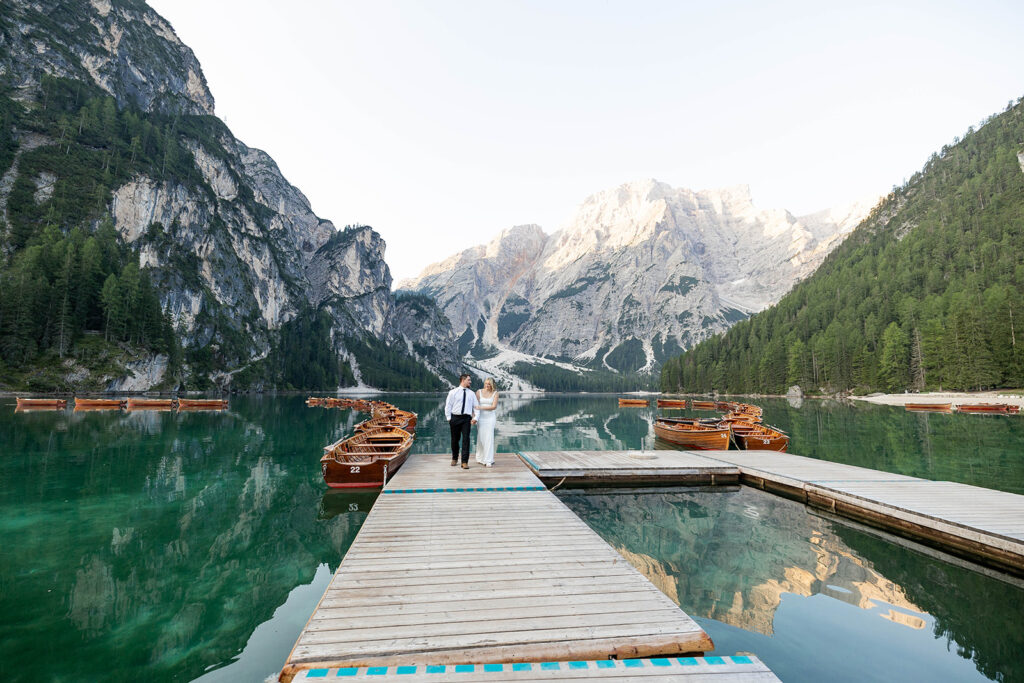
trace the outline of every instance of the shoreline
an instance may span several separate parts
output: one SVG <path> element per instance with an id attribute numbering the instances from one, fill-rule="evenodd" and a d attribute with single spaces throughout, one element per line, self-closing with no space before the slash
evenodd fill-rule
<path id="1" fill-rule="evenodd" d="M 881 405 L 904 406 L 908 403 L 952 403 L 953 405 L 991 403 L 998 403 L 1014 405 L 1024 408 L 1024 395 L 1016 394 L 1006 394 L 995 391 L 985 392 L 934 392 L 891 394 L 876 394 L 864 396 L 850 396 L 851 399 Z"/>

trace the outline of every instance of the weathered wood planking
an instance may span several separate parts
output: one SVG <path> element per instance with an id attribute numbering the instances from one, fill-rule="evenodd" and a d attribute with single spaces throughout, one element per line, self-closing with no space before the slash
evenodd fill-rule
<path id="1" fill-rule="evenodd" d="M 575 485 L 644 484 L 675 485 L 738 484 L 739 468 L 687 451 L 655 450 L 651 451 L 578 451 L 520 452 L 520 456 L 541 480 L 549 484 L 567 483 Z"/>
<path id="2" fill-rule="evenodd" d="M 349 667 L 337 669 L 316 669 L 302 671 L 294 680 L 299 681 L 329 680 L 370 677 L 374 680 L 397 678 L 404 681 L 518 681 L 575 679 L 580 680 L 596 679 L 618 681 L 651 680 L 680 680 L 689 683 L 759 683 L 779 680 L 758 658 L 749 655 L 726 657 L 685 657 L 615 660 L 471 664 L 461 665 L 412 665 L 389 667 Z"/>
<path id="3" fill-rule="evenodd" d="M 542 485 L 515 455 L 499 454 L 494 467 L 486 468 L 472 462 L 469 470 L 450 466 L 448 455 L 412 455 L 379 497 L 296 644 L 280 677 L 284 681 L 307 668 L 433 666 L 564 661 L 702 653 L 714 647 L 705 632 Z"/>
<path id="4" fill-rule="evenodd" d="M 952 482 L 933 481 L 795 455 L 766 451 L 704 451 L 701 455 L 739 466 L 742 483 L 790 496 L 814 506 L 929 544 L 942 550 L 1016 574 L 1024 574 L 1024 496 Z"/>

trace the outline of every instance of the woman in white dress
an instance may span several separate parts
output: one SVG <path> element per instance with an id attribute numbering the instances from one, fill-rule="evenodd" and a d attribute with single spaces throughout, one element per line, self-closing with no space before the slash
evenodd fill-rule
<path id="1" fill-rule="evenodd" d="M 477 442 L 476 461 L 489 468 L 493 465 L 495 452 L 494 443 L 494 431 L 496 420 L 496 415 L 495 411 L 498 404 L 499 394 L 492 379 L 486 378 L 483 389 L 477 392 L 477 432 Z"/>

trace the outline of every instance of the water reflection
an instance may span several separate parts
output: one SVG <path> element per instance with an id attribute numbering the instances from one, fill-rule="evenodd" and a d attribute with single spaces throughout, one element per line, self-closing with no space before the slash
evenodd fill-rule
<path id="1" fill-rule="evenodd" d="M 373 492 L 324 492 L 318 462 L 322 447 L 347 433 L 367 416 L 352 410 L 306 409 L 302 397 L 234 398 L 225 412 L 15 412 L 13 399 L 0 402 L 0 677 L 20 679 L 22 662 L 32 662 L 39 679 L 134 680 L 190 680 L 211 669 L 249 680 L 249 671 L 276 672 L 309 614 L 310 604 L 351 543 L 374 500 Z M 941 635 L 982 671 L 1024 677 L 1010 662 L 1021 649 L 1019 592 L 993 589 L 990 579 L 910 553 L 887 542 L 808 516 L 804 507 L 745 489 L 720 494 L 687 493 L 659 498 L 573 497 L 582 512 L 668 594 L 719 630 L 719 648 L 770 653 L 785 639 L 812 639 L 817 633 L 787 621 L 787 614 L 807 608 L 809 621 L 836 607 L 871 616 L 859 631 Z M 912 414 L 886 407 L 807 400 L 798 409 L 782 399 L 762 402 L 767 420 L 793 434 L 793 452 L 880 469 L 1024 492 L 1024 417 Z M 592 450 L 654 448 L 654 408 L 618 408 L 615 396 L 504 396 L 498 415 L 498 450 Z M 447 452 L 450 440 L 440 395 L 391 395 L 383 398 L 420 414 L 414 453 Z M 842 651 L 891 652 L 893 648 L 859 634 Z M 781 658 L 781 669 L 807 660 L 807 652 L 792 652 Z M 263 645 L 271 639 L 282 644 L 283 654 Z M 734 499 L 731 509 L 714 507 Z"/>
<path id="2" fill-rule="evenodd" d="M 372 504 L 372 496 L 332 497 L 327 517 L 318 509 L 323 493 L 315 450 L 345 426 L 350 416 L 238 399 L 226 413 L 107 412 L 16 415 L 0 409 L 0 542 L 0 674 L 17 680 L 27 660 L 40 680 L 76 677 L 91 680 L 189 680 L 236 657 L 259 623 L 269 620 L 295 587 L 311 583 L 320 567 L 336 568 Z M 261 663 L 266 676 L 279 668 L 291 644 Z M 53 651 L 68 655 L 54 662 Z"/>
<path id="3" fill-rule="evenodd" d="M 689 615 L 714 620 L 704 625 L 722 653 L 734 648 L 754 651 L 785 680 L 816 680 L 807 670 L 792 679 L 778 671 L 792 668 L 797 654 L 776 654 L 779 612 L 796 597 L 833 600 L 885 619 L 892 627 L 855 630 L 829 646 L 839 659 L 854 651 L 893 654 L 893 628 L 903 630 L 898 656 L 931 661 L 948 656 L 947 637 L 961 657 L 971 661 L 988 677 L 1024 675 L 1024 670 L 1008 652 L 1024 651 L 1024 634 L 1014 622 L 1024 608 L 1024 589 L 932 559 L 811 514 L 803 505 L 744 487 L 729 492 L 618 493 L 566 492 L 560 498 Z M 818 630 L 843 630 L 819 608 L 796 624 L 784 619 L 785 640 L 813 640 Z M 735 627 L 748 634 L 740 637 L 718 624 Z M 752 638 L 751 633 L 774 637 L 768 640 Z"/>

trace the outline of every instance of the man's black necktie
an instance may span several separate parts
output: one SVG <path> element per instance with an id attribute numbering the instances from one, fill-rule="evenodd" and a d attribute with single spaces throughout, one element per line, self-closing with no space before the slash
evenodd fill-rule
<path id="1" fill-rule="evenodd" d="M 465 414 L 466 390 L 464 387 L 463 389 L 461 414 Z"/>

